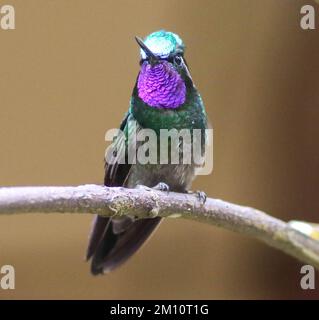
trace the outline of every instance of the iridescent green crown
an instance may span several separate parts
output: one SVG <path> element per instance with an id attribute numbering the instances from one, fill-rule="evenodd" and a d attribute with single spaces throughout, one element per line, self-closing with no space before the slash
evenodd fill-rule
<path id="1" fill-rule="evenodd" d="M 181 38 L 177 34 L 163 30 L 162 30 L 149 34 L 144 40 L 145 45 L 157 56 L 161 58 L 167 58 L 169 55 L 177 53 L 182 53 L 185 47 Z M 142 60 L 146 58 L 145 52 L 141 49 L 141 54 Z"/>

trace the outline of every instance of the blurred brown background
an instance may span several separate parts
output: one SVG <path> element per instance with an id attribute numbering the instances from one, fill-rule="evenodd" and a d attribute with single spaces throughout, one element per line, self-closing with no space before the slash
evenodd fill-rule
<path id="1" fill-rule="evenodd" d="M 16 31 L 0 31 L 0 186 L 32 185 L 75 185 L 85 183 L 103 183 L 104 135 L 107 129 L 117 127 L 128 107 L 128 102 L 138 71 L 138 50 L 133 35 L 143 36 L 162 28 L 179 33 L 187 45 L 187 58 L 194 80 L 201 92 L 214 128 L 214 171 L 212 175 L 198 178 L 193 188 L 206 191 L 209 196 L 257 207 L 285 220 L 296 219 L 319 221 L 318 181 L 319 155 L 319 58 L 319 30 L 305 31 L 300 29 L 300 7 L 305 4 L 314 4 L 319 20 L 319 7 L 310 1 L 284 0 L 153 1 L 57 0 L 7 0 L 5 4 L 14 4 L 16 11 Z M 16 290 L 10 291 L 0 290 L 0 298 L 96 299 L 187 298 L 319 298 L 319 283 L 315 292 L 303 292 L 299 287 L 301 265 L 293 259 L 249 238 L 203 224 L 179 220 L 166 220 L 147 245 L 122 268 L 106 277 L 92 277 L 84 257 L 91 216 L 52 215 L 0 216 L 0 265 L 11 264 L 16 267 Z"/>

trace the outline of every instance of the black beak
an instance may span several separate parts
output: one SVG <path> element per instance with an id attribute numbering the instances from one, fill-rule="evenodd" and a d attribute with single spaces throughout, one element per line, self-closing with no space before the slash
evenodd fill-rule
<path id="1" fill-rule="evenodd" d="M 154 55 L 154 54 L 144 43 L 142 39 L 136 36 L 135 35 L 135 39 L 138 44 L 145 53 L 146 55 L 149 59 L 150 63 L 152 66 L 158 63 L 159 59 L 158 57 Z"/>

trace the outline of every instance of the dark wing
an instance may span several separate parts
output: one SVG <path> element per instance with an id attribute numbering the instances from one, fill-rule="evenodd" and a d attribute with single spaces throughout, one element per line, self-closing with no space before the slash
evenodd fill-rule
<path id="1" fill-rule="evenodd" d="M 97 248 L 110 221 L 110 218 L 100 216 L 96 215 L 93 220 L 91 233 L 89 237 L 89 244 L 87 250 L 86 259 L 89 260 L 93 255 Z M 109 164 L 105 161 L 105 173 L 104 184 L 107 186 L 122 186 L 125 179 L 130 169 L 130 165 L 118 164 L 118 162 L 113 164 Z M 122 139 L 126 137 L 117 137 L 113 144 L 125 147 L 125 140 Z M 129 113 L 127 113 L 120 126 L 120 131 L 124 132 L 126 126 Z M 120 174 L 115 175 L 117 171 Z"/>
<path id="2" fill-rule="evenodd" d="M 125 262 L 129 257 L 137 251 L 160 222 L 161 218 L 147 219 L 135 221 L 131 217 L 111 218 L 96 216 L 94 219 L 87 252 L 87 260 L 92 257 L 91 272 L 95 275 L 108 272 Z M 123 186 L 129 173 L 132 166 L 126 162 L 120 161 L 120 157 L 124 155 L 121 151 L 125 150 L 127 155 L 127 148 L 130 143 L 127 143 L 126 138 L 131 136 L 128 131 L 129 129 L 129 121 L 134 121 L 133 116 L 128 113 L 122 123 L 120 129 L 124 134 L 118 135 L 113 143 L 115 148 L 109 150 L 109 152 L 117 151 L 116 155 L 117 159 L 111 163 L 106 163 L 104 184 L 107 186 Z"/>

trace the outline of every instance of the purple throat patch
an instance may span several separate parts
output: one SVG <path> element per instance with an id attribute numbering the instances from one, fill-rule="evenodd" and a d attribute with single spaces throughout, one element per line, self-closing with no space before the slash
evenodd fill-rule
<path id="1" fill-rule="evenodd" d="M 185 102 L 186 98 L 186 87 L 184 81 L 176 70 L 167 61 L 163 61 L 153 66 L 148 63 L 144 62 L 139 75 L 137 85 L 139 97 L 148 105 L 157 108 L 162 108 L 173 109 L 177 108 Z"/>

